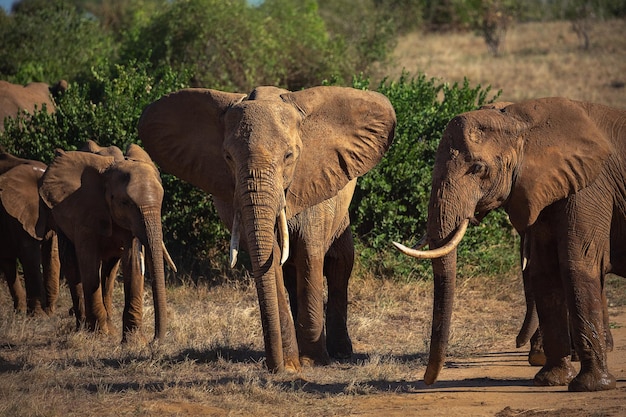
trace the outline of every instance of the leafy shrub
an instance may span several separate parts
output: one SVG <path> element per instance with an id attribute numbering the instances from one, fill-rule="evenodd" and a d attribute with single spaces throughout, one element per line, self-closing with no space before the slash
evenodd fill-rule
<path id="1" fill-rule="evenodd" d="M 316 1 L 276 0 L 267 0 L 257 7 L 252 7 L 244 0 L 190 0 L 170 3 L 163 11 L 134 32 L 122 49 L 123 59 L 131 58 L 151 61 L 154 67 L 166 65 L 176 68 L 191 68 L 195 74 L 194 85 L 230 91 L 249 91 L 258 85 L 273 85 L 296 89 L 317 84 L 323 79 L 343 70 L 348 75 L 348 69 L 341 66 L 343 52 L 340 44 L 329 37 L 323 21 L 319 16 Z"/>
<path id="2" fill-rule="evenodd" d="M 114 57 L 115 51 L 111 38 L 101 30 L 98 21 L 81 13 L 67 0 L 48 0 L 44 1 L 28 1 L 17 3 L 12 14 L 7 18 L 3 19 L 0 28 L 0 77 L 16 83 L 25 84 L 32 81 L 39 81 L 53 83 L 61 79 L 72 80 L 77 76 L 88 71 L 91 66 L 97 66 Z"/>
<path id="3" fill-rule="evenodd" d="M 439 83 L 434 79 L 428 79 L 423 75 L 412 78 L 405 72 L 398 81 L 384 80 L 377 89 L 389 98 L 396 112 L 397 126 L 394 142 L 382 161 L 371 171 L 359 180 L 351 206 L 351 217 L 354 230 L 360 244 L 361 261 L 367 264 L 367 268 L 382 276 L 394 275 L 409 276 L 431 276 L 427 272 L 431 262 L 408 262 L 406 257 L 393 249 L 391 241 L 409 242 L 422 236 L 426 230 L 427 208 L 430 195 L 432 169 L 438 144 L 444 129 L 449 120 L 456 115 L 493 101 L 498 95 L 488 99 L 490 88 L 470 87 L 468 79 L 462 85 Z M 485 255 L 483 248 L 503 247 L 513 248 L 515 239 L 505 213 L 496 212 L 487 217 L 479 227 L 470 228 L 460 248 L 460 256 L 470 262 L 477 262 L 479 258 Z M 368 80 L 356 79 L 353 85 L 357 88 L 367 88 Z M 511 264 L 507 260 L 501 268 L 509 268 Z"/>

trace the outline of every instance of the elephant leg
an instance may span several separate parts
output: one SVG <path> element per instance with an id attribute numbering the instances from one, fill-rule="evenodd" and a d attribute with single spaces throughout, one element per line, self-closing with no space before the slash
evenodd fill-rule
<path id="1" fill-rule="evenodd" d="M 87 242 L 84 242 L 80 245 L 75 246 L 78 263 L 79 274 L 82 285 L 85 307 L 85 316 L 88 329 L 105 334 L 109 333 L 107 322 L 107 313 L 103 303 L 102 288 L 100 284 L 100 267 L 101 261 L 97 257 L 97 246 L 91 245 Z"/>
<path id="2" fill-rule="evenodd" d="M 540 328 L 537 329 L 530 340 L 530 349 L 528 357 L 528 361 L 530 365 L 535 366 L 544 366 L 546 363 L 546 356 L 544 352 L 543 345 L 543 341 Z"/>
<path id="3" fill-rule="evenodd" d="M 307 250 L 307 242 L 303 242 L 294 255 L 298 258 L 296 262 L 297 274 L 297 304 L 296 332 L 301 361 L 303 365 L 328 365 L 330 361 L 326 346 L 326 338 L 324 330 L 324 307 L 323 254 L 318 254 L 311 250 Z"/>
<path id="4" fill-rule="evenodd" d="M 285 289 L 287 290 L 287 294 L 289 298 L 289 304 L 291 313 L 294 320 L 298 319 L 297 318 L 297 308 L 298 304 L 297 295 L 297 271 L 295 266 L 292 262 L 288 261 L 283 267 L 283 273 Z M 294 251 L 294 248 L 292 244 L 291 250 Z"/>
<path id="5" fill-rule="evenodd" d="M 13 301 L 15 311 L 22 313 L 26 313 L 26 294 L 21 282 L 21 281 L 17 275 L 16 263 L 16 259 L 0 259 L 0 270 L 2 270 L 8 285 L 9 291 Z"/>
<path id="6" fill-rule="evenodd" d="M 139 257 L 139 241 L 133 238 L 131 242 L 124 251 L 121 260 L 122 273 L 124 282 L 124 290 L 125 302 L 123 314 L 123 325 L 122 342 L 126 342 L 128 335 L 132 332 L 136 331 L 141 332 L 143 317 L 143 304 L 144 278 L 141 272 Z"/>
<path id="7" fill-rule="evenodd" d="M 611 233 L 611 216 L 602 216 L 597 213 L 611 213 L 613 200 L 600 199 L 584 191 L 568 200 L 568 212 L 571 217 L 568 224 L 576 224 L 580 227 L 568 227 L 567 244 L 563 246 L 563 281 L 566 291 L 574 346 L 580 360 L 580 371 L 567 387 L 571 391 L 596 391 L 612 389 L 616 387 L 616 378 L 608 372 L 605 328 L 603 288 L 603 276 L 605 272 L 601 266 L 603 255 L 609 252 L 608 244 Z M 595 209 L 591 213 L 578 208 L 586 205 Z M 584 204 L 592 198 L 593 204 Z"/>
<path id="8" fill-rule="evenodd" d="M 330 356 L 336 358 L 343 359 L 351 357 L 353 352 L 352 343 L 348 333 L 347 324 L 348 290 L 348 285 L 354 262 L 354 245 L 352 235 L 348 226 L 340 237 L 334 241 L 326 255 L 324 265 L 324 273 L 327 279 L 328 291 L 328 298 L 326 310 L 326 325 L 327 349 Z"/>
<path id="9" fill-rule="evenodd" d="M 72 307 L 70 311 L 70 315 L 74 314 L 76 321 L 76 326 L 77 330 L 82 328 L 86 323 L 85 303 L 84 294 L 77 261 L 74 245 L 64 234 L 58 232 L 58 243 L 59 257 L 61 261 L 61 270 L 60 274 L 65 277 L 69 288 L 72 300 Z"/>
<path id="10" fill-rule="evenodd" d="M 603 275 L 602 290 L 602 300 L 603 308 L 602 306 L 604 329 L 605 335 L 606 351 L 609 352 L 613 351 L 614 345 L 612 334 L 610 330 L 610 322 L 608 308 L 608 301 L 606 297 L 606 291 L 604 287 L 604 277 Z"/>
<path id="11" fill-rule="evenodd" d="M 615 377 L 608 372 L 606 349 L 607 334 L 605 330 L 605 316 L 601 305 L 603 301 L 600 280 L 598 276 L 589 270 L 589 262 L 576 262 L 574 267 L 568 271 L 566 284 L 569 288 L 568 299 L 570 307 L 570 317 L 574 347 L 581 364 L 580 372 L 569 384 L 569 391 L 595 391 L 613 389 L 616 385 Z"/>
<path id="12" fill-rule="evenodd" d="M 276 280 L 277 296 L 281 333 L 284 366 L 287 371 L 293 372 L 301 370 L 301 364 L 299 356 L 299 351 L 292 312 L 286 290 L 284 273 L 284 269 L 277 263 L 274 264 Z M 277 244 L 274 253 L 280 253 Z M 296 281 L 291 278 L 290 281 Z"/>
<path id="13" fill-rule="evenodd" d="M 533 227 L 533 236 L 530 249 L 530 262 L 528 266 L 529 279 L 534 293 L 545 357 L 545 363 L 534 378 L 534 384 L 543 386 L 567 385 L 576 374 L 570 360 L 571 348 L 567 305 L 559 271 L 559 258 L 556 244 L 555 235 L 550 227 L 550 222 L 543 222 L 541 216 Z"/>
<path id="14" fill-rule="evenodd" d="M 50 314 L 54 313 L 59 294 L 60 276 L 60 263 L 58 241 L 56 234 L 52 233 L 51 236 L 47 236 L 42 242 L 42 262 L 44 286 L 45 297 L 45 305 L 46 313 Z"/>
<path id="15" fill-rule="evenodd" d="M 28 314 L 36 316 L 46 315 L 43 309 L 43 295 L 44 291 L 43 284 L 43 277 L 41 269 L 41 247 L 39 241 L 34 241 L 27 249 L 23 250 L 20 259 L 23 271 L 25 287 L 26 291 L 27 309 Z"/>
<path id="16" fill-rule="evenodd" d="M 112 303 L 114 286 L 118 272 L 120 263 L 120 259 L 116 257 L 110 258 L 103 261 L 101 267 L 101 283 L 103 290 L 103 301 L 107 314 L 107 320 L 109 328 L 113 332 L 115 331 L 112 323 L 113 309 Z"/>

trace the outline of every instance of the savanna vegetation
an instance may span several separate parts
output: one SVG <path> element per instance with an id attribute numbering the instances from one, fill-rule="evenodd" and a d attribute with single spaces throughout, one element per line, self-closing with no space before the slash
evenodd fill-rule
<path id="1" fill-rule="evenodd" d="M 623 106 L 626 0 L 266 0 L 258 3 L 241 0 L 22 0 L 8 13 L 0 12 L 0 78 L 16 83 L 69 81 L 70 89 L 58 100 L 58 112 L 5 122 L 0 144 L 20 157 L 50 161 L 56 148 L 76 149 L 87 139 L 123 148 L 137 140 L 136 125 L 143 107 L 168 92 L 192 85 L 245 93 L 258 85 L 275 85 L 293 90 L 322 84 L 343 85 L 380 91 L 392 100 L 398 120 L 395 142 L 383 161 L 360 181 L 350 210 L 358 253 L 350 297 L 349 326 L 357 353 L 353 361 L 310 371 L 297 379 L 269 375 L 264 371 L 261 329 L 253 286 L 243 267 L 233 271 L 226 267 L 228 237 L 213 208 L 211 197 L 172 176 L 162 175 L 166 192 L 163 210 L 165 239 L 179 270 L 168 292 L 172 321 L 168 342 L 156 347 L 136 340 L 122 348 L 116 339 L 102 340 L 72 329 L 75 320 L 64 313 L 71 304 L 67 290 L 61 290 L 60 313 L 45 323 L 11 313 L 5 286 L 0 286 L 0 416 L 116 415 L 297 415 L 305 407 L 315 415 L 348 414 L 353 396 L 410 389 L 410 381 L 419 380 L 427 347 L 431 293 L 429 263 L 411 261 L 395 252 L 389 241 L 415 242 L 424 231 L 433 157 L 444 126 L 452 116 L 498 99 L 514 100 L 547 95 L 565 95 Z M 516 236 L 503 212 L 494 212 L 469 231 L 460 249 L 459 309 L 451 342 L 451 355 L 464 355 L 480 346 L 511 345 L 523 314 Z M 609 295 L 614 305 L 624 304 L 623 280 L 610 283 L 623 288 Z M 606 86 L 607 94 L 588 93 L 591 84 Z M 117 290 L 117 312 L 123 297 Z"/>

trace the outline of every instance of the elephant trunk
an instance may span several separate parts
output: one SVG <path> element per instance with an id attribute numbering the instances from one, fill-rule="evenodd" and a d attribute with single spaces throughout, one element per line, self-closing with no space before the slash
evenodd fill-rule
<path id="1" fill-rule="evenodd" d="M 159 209 L 147 209 L 142 211 L 143 219 L 145 230 L 145 240 L 143 243 L 146 249 L 147 268 L 152 280 L 152 287 L 155 315 L 155 340 L 161 338 L 165 335 L 167 323 L 164 264 L 163 241 L 161 219 L 161 213 Z"/>
<path id="2" fill-rule="evenodd" d="M 431 336 L 429 358 L 427 367 L 424 377 L 424 382 L 428 385 L 434 384 L 443 366 L 446 354 L 448 343 L 455 288 L 456 274 L 457 253 L 455 249 L 453 252 L 443 257 L 433 259 L 432 264 L 434 276 L 434 297 Z"/>
<path id="3" fill-rule="evenodd" d="M 282 339 L 277 282 L 280 281 L 276 275 L 279 270 L 280 252 L 275 232 L 275 228 L 280 210 L 280 203 L 284 201 L 281 196 L 277 197 L 270 191 L 250 191 L 250 187 L 245 187 L 245 191 L 241 197 L 241 218 L 249 248 L 249 251 L 259 302 L 267 364 L 268 369 L 276 372 L 284 370 L 284 357 L 282 347 Z"/>
<path id="4" fill-rule="evenodd" d="M 535 302 L 535 298 L 532 293 L 529 269 L 526 267 L 529 250 L 527 247 L 530 239 L 526 235 L 522 234 L 520 236 L 520 255 L 522 266 L 522 273 L 526 306 L 526 312 L 522 326 L 516 338 L 516 347 L 519 348 L 525 345 L 531 338 L 538 328 L 539 322 Z"/>
<path id="5" fill-rule="evenodd" d="M 432 263 L 434 279 L 434 294 L 431 338 L 429 358 L 423 381 L 428 385 L 435 382 L 443 366 L 448 344 L 456 281 L 457 251 L 456 245 L 453 250 L 443 256 L 432 259 Z M 447 195 L 451 197 L 459 195 L 442 186 L 434 187 L 429 205 L 429 211 L 428 226 L 429 246 L 433 249 L 444 246 L 451 238 L 455 240 L 458 230 L 467 226 L 468 216 L 464 210 L 465 206 L 456 198 L 442 198 Z"/>

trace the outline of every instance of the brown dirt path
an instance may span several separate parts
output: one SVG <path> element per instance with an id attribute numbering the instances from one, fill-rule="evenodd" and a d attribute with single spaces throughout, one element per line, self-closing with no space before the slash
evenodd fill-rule
<path id="1" fill-rule="evenodd" d="M 441 372 L 439 380 L 430 388 L 421 382 L 409 393 L 361 397 L 351 405 L 350 415 L 359 416 L 467 416 L 495 416 L 499 417 L 526 416 L 626 416 L 626 309 L 621 308 L 611 319 L 615 348 L 608 356 L 610 370 L 617 379 L 617 389 L 603 392 L 587 393 L 568 393 L 566 387 L 536 387 L 532 385 L 532 378 L 539 369 L 529 366 L 525 354 L 518 352 L 493 352 L 479 353 L 469 358 L 451 360 Z"/>

